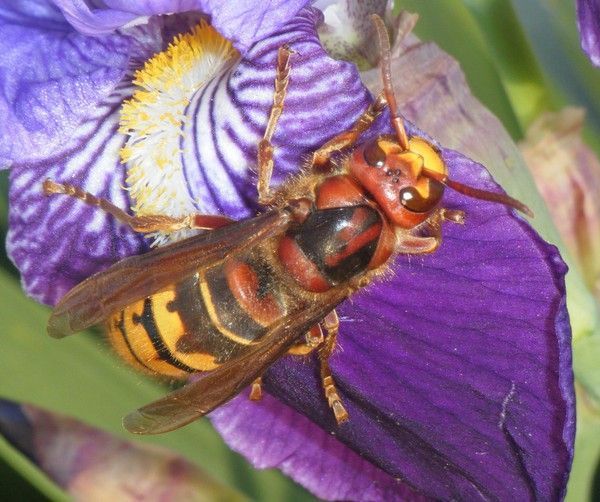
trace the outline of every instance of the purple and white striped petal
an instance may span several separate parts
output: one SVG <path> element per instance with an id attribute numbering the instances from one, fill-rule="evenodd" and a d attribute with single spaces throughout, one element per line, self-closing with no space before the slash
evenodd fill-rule
<path id="1" fill-rule="evenodd" d="M 239 399 L 214 414 L 213 421 L 228 443 L 258 465 L 279 465 L 289 470 L 304 461 L 303 443 L 309 452 L 313 441 L 321 441 L 322 452 L 313 463 L 303 462 L 303 483 L 318 496 L 334 499 L 362 500 L 361 478 L 351 469 L 340 473 L 332 460 L 334 475 L 346 475 L 345 484 L 357 483 L 357 492 L 349 495 L 340 479 L 330 480 L 325 462 L 346 450 L 315 435 L 288 408 L 306 416 L 362 458 L 388 474 L 387 482 L 374 474 L 374 484 L 387 491 L 398 478 L 424 495 L 443 500 L 558 500 L 563 496 L 573 453 L 574 429 L 574 400 L 569 327 L 563 279 L 566 269 L 555 248 L 542 241 L 528 225 L 505 208 L 447 191 L 443 206 L 467 211 L 466 225 L 445 224 L 443 245 L 432 256 L 399 258 L 394 265 L 394 278 L 367 288 L 341 306 L 340 347 L 331 360 L 331 367 L 351 420 L 337 427 L 322 395 L 317 366 L 290 356 L 273 366 L 264 379 L 266 389 L 290 408 L 266 400 L 257 414 L 270 424 L 269 414 L 280 415 L 290 428 L 260 427 L 251 420 L 241 420 L 234 429 L 228 425 L 238 413 L 249 413 Z M 451 150 L 442 151 L 453 179 L 487 189 L 498 189 L 482 166 Z M 406 499 L 405 484 L 399 484 L 395 493 L 386 492 L 385 501 Z M 290 440 L 289 459 L 278 457 L 278 446 Z"/>
<path id="2" fill-rule="evenodd" d="M 258 428 L 248 419 L 233 432 L 222 419 L 230 410 L 218 410 L 216 421 L 231 443 L 260 465 L 282 465 L 318 495 L 329 498 L 375 497 L 381 494 L 390 499 L 412 497 L 408 485 L 429 496 L 441 498 L 480 498 L 555 499 L 563 495 L 573 447 L 573 410 L 568 321 L 564 305 L 563 266 L 552 247 L 540 241 L 527 224 L 503 208 L 448 193 L 447 205 L 467 210 L 470 219 L 465 227 L 446 225 L 443 247 L 431 257 L 398 260 L 395 278 L 366 291 L 342 307 L 341 351 L 335 354 L 331 364 L 352 419 L 339 429 L 334 425 L 313 366 L 290 357 L 281 361 L 265 376 L 266 389 L 285 405 L 266 397 L 264 418 L 280 413 L 286 418 L 279 428 Z M 330 60 L 319 44 L 314 27 L 321 19 L 319 11 L 306 9 L 287 26 L 253 45 L 246 57 L 192 95 L 184 124 L 181 162 L 188 196 L 205 212 L 224 212 L 237 217 L 251 214 L 254 208 L 256 145 L 264 129 L 272 99 L 277 48 L 287 42 L 295 51 L 286 107 L 273 141 L 277 150 L 275 182 L 299 169 L 303 156 L 349 126 L 371 101 L 354 66 Z M 44 164 L 32 160 L 15 164 L 11 178 L 10 251 L 32 293 L 53 304 L 67 288 L 121 256 L 143 248 L 140 238 L 77 201 L 42 199 L 40 185 L 46 175 L 73 182 L 124 207 L 130 205 L 119 186 L 125 178 L 117 157 L 126 137 L 117 134 L 119 103 L 132 92 L 124 81 L 94 105 L 59 154 L 47 157 Z M 496 187 L 482 167 L 447 149 L 444 154 L 454 178 L 477 186 Z M 264 442 L 288 441 L 294 431 L 294 443 L 307 449 L 291 451 L 288 463 Z M 317 459 L 324 457 L 335 469 L 332 480 Z M 386 113 L 371 134 L 390 128 Z M 330 438 L 314 431 L 316 426 L 337 436 Z M 337 462 L 342 454 L 351 466 Z"/>
<path id="3" fill-rule="evenodd" d="M 89 35 L 107 34 L 130 23 L 143 23 L 148 16 L 192 11 L 201 12 L 209 17 L 212 25 L 238 49 L 243 53 L 256 41 L 265 38 L 292 19 L 310 1 L 306 0 L 272 0 L 268 2 L 253 0 L 242 0 L 233 2 L 226 0 L 148 0 L 132 2 L 128 0 L 104 0 L 102 8 L 83 0 L 52 0 L 62 11 L 66 18 L 79 32 Z"/>
<path id="4" fill-rule="evenodd" d="M 19 0 L 0 5 L 0 76 L 0 117 L 0 167 L 6 167 L 13 162 L 43 159 L 53 154 L 66 142 L 75 128 L 92 112 L 97 104 L 106 98 L 123 78 L 132 57 L 145 57 L 139 53 L 140 46 L 123 34 L 91 38 L 76 33 L 52 4 L 45 0 L 29 1 Z"/>
<path id="5" fill-rule="evenodd" d="M 143 238 L 99 210 L 67 197 L 44 198 L 41 185 L 46 178 L 75 184 L 96 195 L 107 198 L 123 209 L 127 209 L 130 204 L 124 185 L 124 170 L 119 161 L 119 152 L 125 137 L 117 133 L 119 122 L 119 110 L 123 99 L 131 94 L 130 84 L 116 88 L 109 97 L 95 107 L 63 146 L 60 153 L 37 161 L 22 162 L 14 165 L 10 173 L 10 185 L 9 230 L 7 238 L 7 252 L 20 271 L 24 289 L 33 297 L 43 303 L 53 305 L 70 289 L 85 278 L 126 256 L 138 253 L 144 248 Z"/>
<path id="6" fill-rule="evenodd" d="M 303 157 L 337 133 L 348 128 L 370 102 L 369 93 L 361 84 L 356 68 L 350 63 L 330 59 L 319 43 L 315 27 L 322 19 L 319 10 L 307 9 L 282 31 L 256 44 L 238 64 L 210 82 L 196 93 L 188 107 L 182 143 L 182 166 L 186 184 L 179 193 L 195 201 L 199 211 L 241 217 L 252 214 L 256 208 L 255 173 L 256 145 L 262 136 L 272 102 L 277 49 L 286 42 L 296 51 L 286 106 L 275 135 L 276 159 L 275 184 L 300 168 Z M 49 200 L 41 197 L 40 186 L 46 177 L 75 184 L 97 195 L 107 197 L 124 209 L 131 205 L 120 188 L 126 178 L 117 156 L 125 138 L 116 132 L 120 102 L 131 94 L 129 86 L 124 82 L 121 88 L 94 109 L 88 109 L 86 120 L 64 144 L 60 152 L 39 160 L 16 163 L 11 174 L 9 253 L 22 273 L 25 289 L 40 301 L 53 304 L 70 288 L 94 272 L 123 257 L 143 249 L 142 239 L 97 211 L 78 202 L 65 199 Z"/>
<path id="7" fill-rule="evenodd" d="M 582 48 L 594 65 L 600 67 L 600 0 L 577 0 L 577 11 L 578 25 L 580 33 Z"/>
<path id="8" fill-rule="evenodd" d="M 281 31 L 276 32 L 269 38 L 255 44 L 240 62 L 195 95 L 188 109 L 189 119 L 184 130 L 183 165 L 186 177 L 193 198 L 201 202 L 203 211 L 220 212 L 236 217 L 249 216 L 257 208 L 254 170 L 258 143 L 264 132 L 273 98 L 277 50 L 286 42 L 297 54 L 292 56 L 290 81 L 284 109 L 273 139 L 275 150 L 275 163 L 274 184 L 281 182 L 288 174 L 298 172 L 304 157 L 334 135 L 348 128 L 367 106 L 371 98 L 361 82 L 356 67 L 349 63 L 330 59 L 320 44 L 314 27 L 322 21 L 320 10 L 306 9 Z"/>
<path id="9" fill-rule="evenodd" d="M 335 134 L 347 129 L 367 106 L 371 98 L 361 82 L 355 65 L 330 59 L 318 41 L 315 28 L 322 20 L 320 10 L 306 9 L 282 30 L 252 47 L 245 57 L 222 73 L 191 76 L 187 73 L 185 80 L 190 83 L 190 101 L 172 121 L 155 121 L 157 125 L 150 136 L 147 121 L 135 119 L 140 117 L 172 115 L 176 107 L 170 104 L 182 102 L 178 89 L 168 86 L 151 101 L 152 110 L 143 103 L 135 104 L 131 113 L 127 112 L 127 131 L 136 153 L 132 163 L 127 149 L 130 188 L 137 207 L 157 207 L 173 216 L 180 216 L 194 210 L 204 213 L 223 213 L 237 218 L 252 215 L 257 208 L 256 201 L 255 174 L 257 146 L 264 132 L 273 100 L 277 53 L 280 46 L 287 43 L 296 53 L 292 55 L 290 81 L 283 112 L 274 136 L 275 156 L 274 185 L 301 168 L 304 157 Z M 180 39 L 172 50 L 181 45 L 216 46 L 213 35 L 200 28 L 195 39 Z M 212 72 L 226 61 L 222 49 L 205 51 L 211 54 L 207 72 Z M 168 160 L 157 158 L 166 147 L 156 148 L 156 144 L 167 145 Z M 198 59 L 197 67 L 203 67 L 206 55 Z M 208 79 L 207 85 L 199 86 L 192 83 Z M 183 134 L 171 124 L 176 122 L 181 125 Z M 155 168 L 167 163 L 167 168 Z M 174 61 L 182 58 L 169 57 Z"/>

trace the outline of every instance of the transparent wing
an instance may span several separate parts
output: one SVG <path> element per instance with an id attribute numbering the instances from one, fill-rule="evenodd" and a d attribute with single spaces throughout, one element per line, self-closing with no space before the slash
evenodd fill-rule
<path id="1" fill-rule="evenodd" d="M 223 259 L 233 252 L 251 247 L 268 238 L 284 232 L 291 219 L 287 212 L 274 210 L 249 219 L 236 222 L 224 227 L 155 249 L 147 253 L 127 258 L 115 264 L 106 270 L 90 277 L 75 287 L 65 295 L 55 308 L 48 322 L 48 332 L 52 337 L 60 338 L 100 323 L 126 306 L 159 290 Z"/>
<path id="2" fill-rule="evenodd" d="M 302 311 L 282 318 L 259 342 L 240 357 L 221 366 L 200 379 L 172 392 L 165 397 L 141 408 L 126 416 L 123 422 L 126 429 L 136 434 L 156 434 L 175 430 L 203 416 L 233 398 L 258 377 L 262 375 L 270 365 L 283 356 L 298 337 L 316 323 L 345 299 L 349 292 L 347 288 L 332 291 L 321 303 L 306 306 Z"/>

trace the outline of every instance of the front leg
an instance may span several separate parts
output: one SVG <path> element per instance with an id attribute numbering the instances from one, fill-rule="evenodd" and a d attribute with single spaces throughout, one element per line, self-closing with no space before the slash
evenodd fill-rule
<path id="1" fill-rule="evenodd" d="M 313 168 L 318 168 L 322 169 L 326 168 L 333 154 L 354 145 L 357 141 L 361 134 L 369 128 L 384 109 L 387 103 L 384 96 L 381 93 L 377 98 L 363 113 L 349 130 L 343 132 L 335 136 L 313 153 L 310 165 Z"/>
<path id="2" fill-rule="evenodd" d="M 290 57 L 294 52 L 285 45 L 280 47 L 278 52 L 274 94 L 273 103 L 264 135 L 258 146 L 258 181 L 257 186 L 259 203 L 263 205 L 269 205 L 273 202 L 273 197 L 270 190 L 270 185 L 274 164 L 273 156 L 274 150 L 272 143 L 272 138 L 278 121 L 283 111 L 283 106 L 289 82 L 290 68 Z"/>
<path id="3" fill-rule="evenodd" d="M 412 235 L 409 230 L 403 235 L 399 236 L 397 240 L 396 251 L 401 254 L 426 254 L 434 252 L 440 245 L 442 241 L 442 225 L 445 220 L 457 224 L 464 224 L 465 220 L 465 213 L 460 210 L 455 210 L 440 208 L 427 220 L 427 225 L 432 235 L 426 236 Z"/>

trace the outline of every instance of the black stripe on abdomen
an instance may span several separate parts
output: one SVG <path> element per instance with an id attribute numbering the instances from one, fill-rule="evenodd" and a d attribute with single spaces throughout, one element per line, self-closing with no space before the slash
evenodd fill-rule
<path id="1" fill-rule="evenodd" d="M 227 282 L 224 264 L 207 270 L 204 277 L 204 288 L 201 293 L 207 310 L 212 310 L 213 320 L 223 336 L 227 337 L 242 344 L 248 344 L 260 338 L 266 333 L 267 329 L 255 321 L 251 315 L 239 304 Z"/>
<path id="2" fill-rule="evenodd" d="M 132 358 L 139 364 L 144 368 L 154 372 L 154 369 L 138 356 L 138 355 L 132 346 L 125 327 L 125 311 L 121 311 L 119 315 L 118 321 L 114 323 L 115 327 L 119 332 Z"/>
<path id="3" fill-rule="evenodd" d="M 214 357 L 217 363 L 222 363 L 235 357 L 245 350 L 246 346 L 238 343 L 225 336 L 211 320 L 200 290 L 199 275 L 195 274 L 194 276 L 177 284 L 175 298 L 168 306 L 169 311 L 178 313 L 186 331 L 176 342 L 177 351 L 186 354 L 209 354 Z"/>
<path id="4" fill-rule="evenodd" d="M 134 314 L 132 317 L 132 322 L 143 327 L 149 339 L 157 354 L 159 359 L 181 370 L 192 373 L 197 371 L 179 360 L 170 352 L 163 342 L 154 317 L 151 298 L 145 298 L 143 306 L 143 310 L 141 315 Z"/>

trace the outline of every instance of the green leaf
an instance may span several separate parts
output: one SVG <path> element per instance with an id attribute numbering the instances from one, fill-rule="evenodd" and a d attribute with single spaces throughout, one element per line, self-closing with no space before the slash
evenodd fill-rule
<path id="1" fill-rule="evenodd" d="M 0 481 L 0 494 L 12 500 L 24 500 L 33 501 L 46 499 L 58 502 L 70 500 L 67 494 L 26 457 L 17 450 L 11 445 L 0 435 Z M 15 479 L 15 472 L 21 473 L 22 479 Z M 23 482 L 26 480 L 30 483 L 29 487 Z"/>
<path id="2" fill-rule="evenodd" d="M 530 40 L 538 60 L 551 80 L 562 92 L 566 103 L 584 107 L 588 112 L 588 120 L 592 129 L 588 136 L 597 152 L 600 153 L 600 71 L 593 66 L 581 49 L 579 35 L 576 24 L 575 1 L 527 0 L 528 1 L 512 0 L 513 7 L 526 35 Z"/>
<path id="3" fill-rule="evenodd" d="M 594 493 L 594 484 L 600 459 L 600 409 L 588 401 L 585 392 L 577 392 L 577 432 L 575 448 L 576 453 L 567 489 L 566 502 L 576 502 L 597 500 L 598 493 Z"/>
<path id="4" fill-rule="evenodd" d="M 543 112 L 558 109 L 557 94 L 549 87 L 549 82 L 545 79 L 511 4 L 505 0 L 463 0 L 478 26 L 506 92 L 523 131 Z"/>

